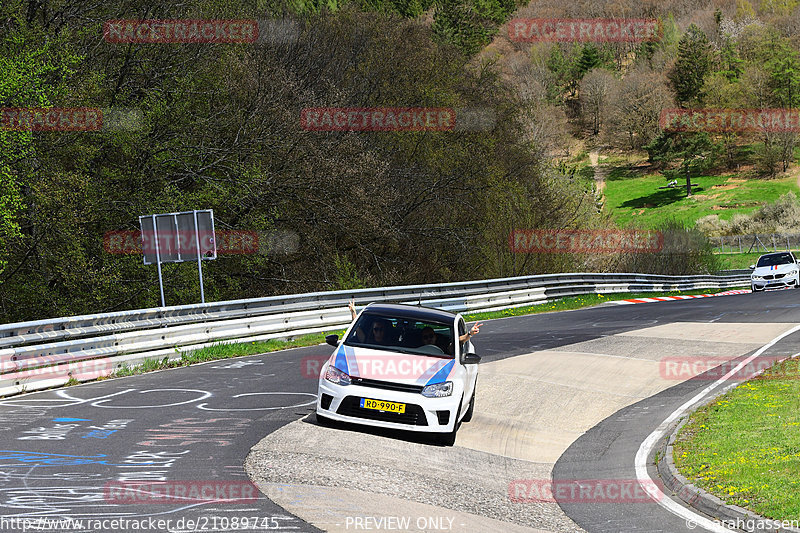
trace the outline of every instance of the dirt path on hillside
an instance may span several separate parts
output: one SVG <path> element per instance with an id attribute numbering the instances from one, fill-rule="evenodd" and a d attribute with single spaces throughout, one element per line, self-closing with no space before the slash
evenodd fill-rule
<path id="1" fill-rule="evenodd" d="M 599 194 L 603 203 L 605 203 L 604 191 L 606 183 L 605 178 L 607 171 L 604 167 L 599 166 L 598 162 L 599 160 L 599 151 L 593 151 L 589 153 L 590 163 L 594 170 L 594 177 L 597 191 Z M 798 183 L 800 183 L 800 175 L 798 178 Z"/>

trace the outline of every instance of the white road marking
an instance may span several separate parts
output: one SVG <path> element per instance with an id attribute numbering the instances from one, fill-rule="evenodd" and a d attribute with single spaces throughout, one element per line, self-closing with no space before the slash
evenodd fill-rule
<path id="1" fill-rule="evenodd" d="M 635 457 L 635 466 L 636 476 L 646 493 L 660 505 L 677 516 L 686 520 L 687 526 L 693 529 L 690 524 L 717 533 L 727 533 L 731 530 L 684 507 L 665 495 L 651 479 L 647 470 L 647 459 L 657 442 L 664 437 L 670 425 L 689 410 L 715 388 L 726 381 L 747 364 L 785 337 L 800 330 L 800 324 L 776 337 L 763 346 L 748 358 L 742 361 L 725 375 L 705 388 L 692 398 L 679 407 L 650 434 L 640 446 Z"/>
<path id="2" fill-rule="evenodd" d="M 246 396 L 267 395 L 299 395 L 312 396 L 314 399 L 307 402 L 288 406 L 253 408 L 236 408 L 218 409 L 206 407 L 207 403 L 199 404 L 196 408 L 209 411 L 248 411 L 271 410 L 290 409 L 314 404 L 317 400 L 317 395 L 310 393 L 280 392 L 259 392 L 257 393 L 245 393 L 233 396 L 232 398 L 237 398 Z"/>

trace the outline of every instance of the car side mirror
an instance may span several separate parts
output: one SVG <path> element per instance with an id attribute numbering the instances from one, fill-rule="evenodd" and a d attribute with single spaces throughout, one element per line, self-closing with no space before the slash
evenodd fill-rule
<path id="1" fill-rule="evenodd" d="M 749 268 L 750 269 L 752 270 L 755 269 L 755 265 L 750 265 Z"/>
<path id="2" fill-rule="evenodd" d="M 338 347 L 339 345 L 339 338 L 337 334 L 332 334 L 325 337 L 326 343 L 334 347 Z"/>
<path id="3" fill-rule="evenodd" d="M 474 353 L 469 352 L 471 353 L 466 353 L 463 358 L 463 364 L 477 364 L 481 361 L 481 357 Z"/>

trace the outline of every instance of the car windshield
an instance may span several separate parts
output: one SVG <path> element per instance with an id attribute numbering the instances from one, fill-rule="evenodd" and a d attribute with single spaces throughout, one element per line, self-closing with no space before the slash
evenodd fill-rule
<path id="1" fill-rule="evenodd" d="M 788 253 L 781 253 L 779 254 L 772 254 L 761 256 L 758 261 L 757 267 L 763 267 L 794 263 L 793 257 Z"/>
<path id="2" fill-rule="evenodd" d="M 359 318 L 345 341 L 345 345 L 375 348 L 403 353 L 450 358 L 454 357 L 453 330 L 453 325 L 435 322 L 399 317 L 363 313 Z"/>

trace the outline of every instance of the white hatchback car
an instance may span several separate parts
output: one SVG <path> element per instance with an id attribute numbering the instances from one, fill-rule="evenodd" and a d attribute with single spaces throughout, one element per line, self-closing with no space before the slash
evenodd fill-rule
<path id="1" fill-rule="evenodd" d="M 779 252 L 762 255 L 756 264 L 749 267 L 752 269 L 751 278 L 751 288 L 753 292 L 767 289 L 800 286 L 800 270 L 795 257 L 792 253 L 788 252 Z"/>
<path id="2" fill-rule="evenodd" d="M 326 341 L 336 348 L 321 370 L 316 411 L 318 420 L 323 423 L 333 420 L 419 432 L 438 433 L 442 443 L 453 444 L 459 423 L 471 420 L 474 408 L 479 358 L 470 341 L 460 342 L 459 338 L 468 332 L 462 315 L 435 309 L 406 305 L 373 303 L 364 308 L 340 341 L 336 335 L 326 336 Z"/>

